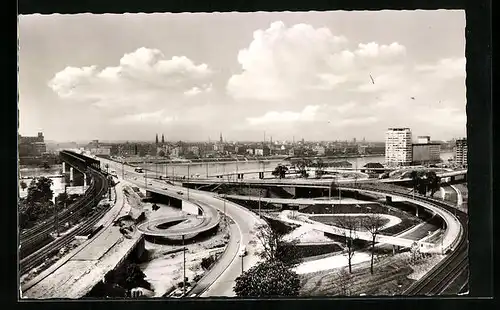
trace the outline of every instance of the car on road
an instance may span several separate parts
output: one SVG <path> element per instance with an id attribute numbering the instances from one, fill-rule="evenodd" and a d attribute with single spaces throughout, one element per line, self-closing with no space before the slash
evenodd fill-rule
<path id="1" fill-rule="evenodd" d="M 182 298 L 184 294 L 183 290 L 182 288 L 178 288 L 172 292 L 168 297 L 173 298 Z"/>
<path id="2" fill-rule="evenodd" d="M 178 190 L 177 194 L 182 195 L 183 195 L 183 192 L 179 191 Z"/>

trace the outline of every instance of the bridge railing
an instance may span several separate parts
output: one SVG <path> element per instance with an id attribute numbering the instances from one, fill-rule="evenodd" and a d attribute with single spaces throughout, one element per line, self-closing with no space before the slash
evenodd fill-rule
<path id="1" fill-rule="evenodd" d="M 344 186 L 354 189 L 359 188 L 360 190 L 364 189 L 368 190 L 377 191 L 382 194 L 386 193 L 390 194 L 390 193 L 402 196 L 427 203 L 437 208 L 441 208 L 441 206 L 445 206 L 456 210 L 457 208 L 456 206 L 447 202 L 418 194 L 413 195 L 403 191 L 403 190 L 392 187 L 388 187 L 382 188 L 374 186 L 364 186 L 358 187 Z M 453 240 L 447 247 L 443 248 L 443 252 L 455 249 L 460 242 L 463 236 L 464 232 L 464 228 L 459 224 L 459 232 L 458 237 Z M 449 210 L 445 209 L 444 211 L 449 213 L 456 221 L 460 222 Z"/>

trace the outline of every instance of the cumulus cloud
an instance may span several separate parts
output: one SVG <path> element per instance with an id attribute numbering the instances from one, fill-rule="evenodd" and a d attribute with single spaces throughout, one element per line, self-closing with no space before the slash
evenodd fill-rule
<path id="1" fill-rule="evenodd" d="M 129 114 L 113 119 L 111 123 L 118 124 L 128 124 L 149 123 L 159 123 L 161 124 L 171 122 L 174 118 L 171 116 L 165 116 L 165 110 L 159 110 L 159 111 L 140 113 L 133 114 Z"/>
<path id="2" fill-rule="evenodd" d="M 125 54 L 119 61 L 119 65 L 99 69 L 95 66 L 89 66 L 80 68 L 68 67 L 58 73 L 49 81 L 48 86 L 61 98 L 92 102 L 96 105 L 108 107 L 126 105 L 148 104 L 168 95 L 174 95 L 199 89 L 208 90 L 206 84 L 213 73 L 206 63 L 196 64 L 186 56 L 177 56 L 167 59 L 160 50 L 142 47 L 133 52 Z"/>
<path id="3" fill-rule="evenodd" d="M 248 123 L 251 125 L 282 123 L 298 122 L 311 121 L 315 120 L 315 117 L 320 106 L 315 105 L 313 106 L 306 106 L 302 111 L 298 112 L 286 111 L 280 112 L 274 111 L 270 111 L 259 117 L 253 117 L 247 118 Z"/>
<path id="4" fill-rule="evenodd" d="M 227 85 L 228 93 L 238 99 L 279 100 L 291 99 L 301 94 L 306 90 L 334 90 L 347 81 L 358 82 L 361 69 L 368 65 L 389 63 L 404 56 L 407 48 L 396 42 L 386 45 L 373 42 L 365 44 L 361 43 L 352 51 L 347 48 L 348 39 L 343 36 L 336 36 L 328 28 L 315 28 L 310 25 L 300 24 L 288 27 L 282 22 L 273 22 L 267 30 L 258 30 L 254 32 L 253 40 L 248 47 L 240 51 L 238 55 L 238 61 L 243 71 L 229 78 Z M 363 75 L 367 77 L 367 70 Z"/>
<path id="5" fill-rule="evenodd" d="M 212 91 L 212 86 L 211 84 L 209 85 L 205 85 L 202 87 L 198 87 L 196 86 L 184 92 L 184 96 L 185 95 L 189 97 L 192 97 L 202 93 L 207 93 Z"/>
<path id="6" fill-rule="evenodd" d="M 416 66 L 416 71 L 418 72 L 431 74 L 434 78 L 441 79 L 461 78 L 465 78 L 466 70 L 466 59 L 464 56 L 459 58 L 447 58 L 439 60 L 437 63 L 431 64 L 425 64 Z"/>

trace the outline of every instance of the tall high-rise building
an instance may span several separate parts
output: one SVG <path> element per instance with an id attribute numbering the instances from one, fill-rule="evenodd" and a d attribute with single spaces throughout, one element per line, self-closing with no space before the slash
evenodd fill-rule
<path id="1" fill-rule="evenodd" d="M 412 136 L 410 128 L 389 128 L 386 133 L 385 150 L 385 158 L 386 164 L 391 166 L 410 165 L 412 161 Z"/>
<path id="2" fill-rule="evenodd" d="M 454 159 L 456 164 L 464 166 L 467 166 L 467 139 L 465 138 L 463 139 L 458 139 L 455 141 L 454 154 Z"/>
<path id="3" fill-rule="evenodd" d="M 223 137 L 221 132 L 220 134 L 220 142 L 222 145 L 223 141 Z"/>

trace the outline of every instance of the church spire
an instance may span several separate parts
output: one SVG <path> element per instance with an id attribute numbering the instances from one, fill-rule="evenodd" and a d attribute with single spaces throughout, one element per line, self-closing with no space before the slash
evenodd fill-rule
<path id="1" fill-rule="evenodd" d="M 159 142 L 158 138 L 158 134 L 156 134 L 156 144 L 160 143 Z"/>
<path id="2" fill-rule="evenodd" d="M 223 137 L 221 132 L 220 135 L 220 143 L 223 143 Z"/>
<path id="3" fill-rule="evenodd" d="M 164 144 L 165 142 L 164 138 L 164 134 L 162 134 L 162 136 L 161 143 Z"/>

